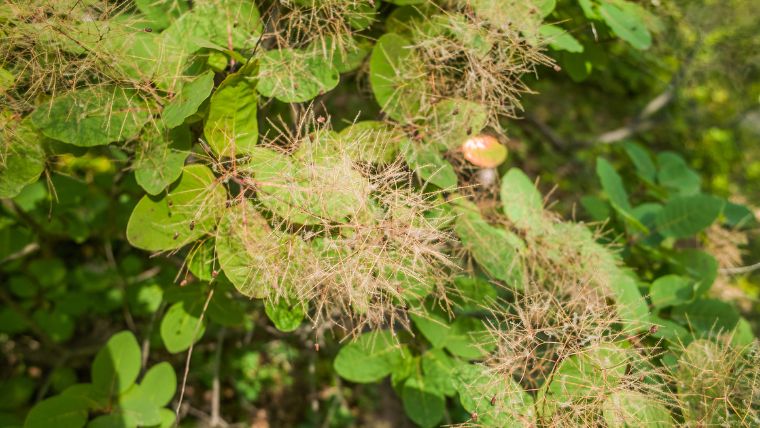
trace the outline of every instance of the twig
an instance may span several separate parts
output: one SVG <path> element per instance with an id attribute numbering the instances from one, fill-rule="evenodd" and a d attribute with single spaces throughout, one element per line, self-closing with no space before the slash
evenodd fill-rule
<path id="1" fill-rule="evenodd" d="M 621 141 L 652 128 L 656 122 L 652 117 L 671 103 L 676 97 L 677 91 L 701 43 L 699 41 L 689 52 L 678 70 L 673 76 L 666 89 L 649 101 L 639 113 L 631 119 L 627 125 L 605 132 L 589 140 L 569 140 L 564 138 L 549 126 L 532 115 L 526 114 L 523 121 L 517 121 L 518 125 L 524 128 L 528 125 L 538 131 L 552 146 L 561 151 L 569 150 L 573 146 L 585 145 L 589 146 L 595 143 L 610 144 Z"/>
<path id="2" fill-rule="evenodd" d="M 656 123 L 650 118 L 670 104 L 676 97 L 676 93 L 696 53 L 701 45 L 701 41 L 698 41 L 688 52 L 678 71 L 674 74 L 666 89 L 647 103 L 640 113 L 633 118 L 628 125 L 603 133 L 593 141 L 604 144 L 611 144 L 628 138 L 638 133 L 649 129 Z"/>
<path id="3" fill-rule="evenodd" d="M 20 250 L 0 260 L 0 264 L 17 259 L 22 258 L 26 256 L 39 250 L 40 246 L 35 242 L 33 242 L 23 247 L 21 250 Z"/>
<path id="4" fill-rule="evenodd" d="M 225 426 L 227 425 L 220 416 L 220 382 L 219 375 L 224 337 L 226 330 L 222 327 L 219 331 L 217 337 L 217 347 L 215 353 L 213 365 L 212 397 L 211 406 L 211 417 L 209 423 L 211 427 L 221 426 Z"/>
<path id="5" fill-rule="evenodd" d="M 193 336 L 193 341 L 188 350 L 184 370 L 179 399 L 175 411 L 175 426 L 179 426 L 180 418 L 180 410 L 184 397 L 186 384 L 189 373 L 189 368 L 196 338 L 202 324 L 209 304 L 214 292 L 214 288 L 211 288 L 205 302 L 197 323 Z"/>
<path id="6" fill-rule="evenodd" d="M 150 352 L 150 341 L 155 323 L 158 314 L 162 312 L 165 305 L 162 301 L 160 305 L 152 315 L 146 331 L 145 336 L 142 343 L 142 351 L 141 353 L 142 357 L 141 366 L 142 370 L 145 370 L 149 356 Z"/>
<path id="7" fill-rule="evenodd" d="M 760 270 L 760 262 L 758 262 L 753 264 L 745 266 L 729 268 L 722 268 L 718 271 L 722 274 L 732 275 L 736 275 L 748 273 L 752 272 L 756 270 Z"/>
<path id="8" fill-rule="evenodd" d="M 523 120 L 517 122 L 518 125 L 524 128 L 528 125 L 539 133 L 553 146 L 558 150 L 565 151 L 569 149 L 574 143 L 565 140 L 555 131 L 545 123 L 536 118 L 534 115 L 526 114 Z"/>

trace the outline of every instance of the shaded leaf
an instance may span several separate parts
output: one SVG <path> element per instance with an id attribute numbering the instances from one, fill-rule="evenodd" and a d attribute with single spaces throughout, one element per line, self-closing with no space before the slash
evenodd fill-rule
<path id="1" fill-rule="evenodd" d="M 186 158 L 190 155 L 191 135 L 188 128 L 184 126 L 178 126 L 168 131 L 148 124 L 143 130 L 140 137 L 142 148 L 137 153 L 134 164 L 136 181 L 146 192 L 152 195 L 158 195 L 168 186 L 180 177 Z"/>
<path id="2" fill-rule="evenodd" d="M 658 169 L 657 178 L 659 184 L 682 195 L 693 195 L 699 193 L 701 185 L 701 178 L 697 172 L 690 168 L 679 154 L 666 151 L 658 153 L 657 158 Z"/>
<path id="3" fill-rule="evenodd" d="M 427 379 L 423 377 L 412 376 L 405 381 L 401 396 L 405 411 L 412 421 L 422 427 L 435 427 L 443 418 L 445 410 L 445 400 L 442 394 L 427 383 Z"/>
<path id="4" fill-rule="evenodd" d="M 708 195 L 694 195 L 690 196 L 679 196 L 668 200 L 662 210 L 657 214 L 655 222 L 659 233 L 667 237 L 682 238 L 693 236 L 711 225 L 719 216 L 723 207 L 723 201 L 718 198 Z"/>
<path id="5" fill-rule="evenodd" d="M 703 251 L 695 249 L 684 249 L 674 255 L 671 264 L 674 271 L 680 274 L 689 276 L 698 282 L 695 288 L 695 296 L 700 296 L 705 294 L 711 287 L 717 278 L 719 265 L 715 257 Z"/>
<path id="6" fill-rule="evenodd" d="M 363 334 L 353 341 L 342 346 L 334 361 L 333 367 L 340 376 L 350 381 L 360 383 L 368 383 L 377 381 L 390 374 L 404 356 L 401 345 L 395 340 L 390 331 L 384 330 L 382 331 L 375 331 Z"/>
<path id="7" fill-rule="evenodd" d="M 3 128 L 0 134 L 0 198 L 11 198 L 17 196 L 25 186 L 37 180 L 44 169 L 46 158 L 42 145 L 44 138 L 32 125 L 29 116 L 19 121 L 10 115 L 0 114 L 0 124 Z"/>
<path id="8" fill-rule="evenodd" d="M 627 154 L 631 160 L 633 162 L 639 176 L 650 183 L 654 183 L 656 177 L 657 171 L 655 164 L 647 150 L 640 145 L 632 142 L 624 142 L 623 146 Z"/>

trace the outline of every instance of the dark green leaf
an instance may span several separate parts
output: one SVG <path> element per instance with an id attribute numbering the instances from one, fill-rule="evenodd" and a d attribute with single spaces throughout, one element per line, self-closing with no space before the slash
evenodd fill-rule
<path id="1" fill-rule="evenodd" d="M 412 421 L 424 428 L 437 426 L 443 418 L 445 410 L 445 400 L 442 394 L 427 383 L 427 379 L 413 376 L 406 380 L 401 395 L 405 411 Z"/>
<path id="2" fill-rule="evenodd" d="M 663 209 L 657 214 L 655 223 L 659 233 L 667 237 L 682 238 L 693 236 L 708 227 L 717 219 L 721 212 L 723 207 L 723 201 L 713 196 L 701 195 L 683 196 L 675 197 L 667 201 Z"/>
<path id="3" fill-rule="evenodd" d="M 691 195 L 699 193 L 701 185 L 701 178 L 695 171 L 688 166 L 683 158 L 677 153 L 665 151 L 657 154 L 657 160 L 658 168 L 657 179 L 661 185 L 682 195 Z"/>
<path id="4" fill-rule="evenodd" d="M 698 283 L 695 289 L 695 296 L 700 296 L 705 294 L 711 287 L 718 275 L 718 270 L 719 266 L 717 260 L 711 255 L 703 251 L 692 249 L 686 249 L 676 253 L 673 257 L 673 270 L 677 273 L 691 277 Z"/>
<path id="5" fill-rule="evenodd" d="M 639 176 L 650 183 L 654 183 L 656 177 L 657 171 L 655 164 L 647 150 L 637 143 L 629 142 L 625 142 L 623 145 L 627 154 L 631 160 L 633 162 Z"/>

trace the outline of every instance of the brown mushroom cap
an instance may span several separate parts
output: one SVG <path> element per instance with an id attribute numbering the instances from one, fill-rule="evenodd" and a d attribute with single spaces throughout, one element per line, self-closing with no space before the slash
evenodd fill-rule
<path id="1" fill-rule="evenodd" d="M 498 166 L 506 160 L 508 152 L 507 148 L 502 144 L 493 136 L 486 134 L 479 134 L 469 138 L 463 143 L 462 148 L 465 159 L 474 165 L 483 168 L 494 168 Z"/>

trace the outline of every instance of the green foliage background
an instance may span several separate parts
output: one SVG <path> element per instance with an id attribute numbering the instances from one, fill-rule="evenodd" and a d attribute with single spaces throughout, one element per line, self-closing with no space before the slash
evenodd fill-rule
<path id="1" fill-rule="evenodd" d="M 407 426 L 756 426 L 760 424 L 759 212 L 760 202 L 760 15 L 750 1 L 511 0 L 183 0 L 87 1 L 5 0 L 0 11 L 0 322 L 0 427 L 52 427 L 289 426 L 298 427 Z M 487 134 L 497 144 L 472 158 L 464 141 Z M 477 160 L 498 163 L 497 168 L 479 168 Z"/>

